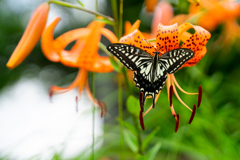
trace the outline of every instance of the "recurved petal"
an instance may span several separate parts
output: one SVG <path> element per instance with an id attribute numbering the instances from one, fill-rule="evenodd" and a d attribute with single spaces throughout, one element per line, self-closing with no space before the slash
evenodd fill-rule
<path id="1" fill-rule="evenodd" d="M 199 62 L 203 57 L 206 53 L 206 45 L 211 36 L 211 35 L 208 31 L 203 28 L 199 26 L 195 26 L 189 23 L 186 23 L 179 26 L 180 38 L 184 43 L 179 47 L 183 48 L 187 48 L 192 50 L 195 54 L 193 58 L 188 61 L 182 66 L 184 67 L 188 66 L 192 66 Z M 193 34 L 187 33 L 185 32 L 189 29 L 191 28 L 195 29 L 195 33 Z"/>
<path id="2" fill-rule="evenodd" d="M 109 30 L 105 28 L 102 28 L 101 30 L 101 34 L 105 36 L 111 43 L 117 43 L 118 42 L 118 38 L 116 37 L 114 33 Z"/>
<path id="3" fill-rule="evenodd" d="M 158 26 L 156 38 L 156 42 L 158 47 L 157 50 L 160 52 L 164 53 L 171 50 L 178 48 L 179 48 L 179 36 L 178 25 L 176 24 L 171 25 L 167 26 L 165 26 L 160 23 Z"/>
<path id="4" fill-rule="evenodd" d="M 40 38 L 46 24 L 47 19 L 49 10 L 49 6 L 48 3 L 42 3 L 34 12 L 21 39 L 18 44 L 10 58 L 7 64 L 7 67 L 11 69 L 12 69 L 19 65 L 31 52 L 37 43 Z"/>
<path id="5" fill-rule="evenodd" d="M 77 76 L 73 82 L 67 87 L 63 87 L 51 86 L 50 89 L 49 93 L 50 97 L 54 94 L 57 94 L 66 92 L 75 88 L 78 87 L 80 93 L 86 84 L 87 82 L 87 73 L 89 73 L 85 70 L 79 70 Z"/>
<path id="6" fill-rule="evenodd" d="M 54 37 L 53 39 L 54 30 L 56 26 L 60 20 L 62 18 L 58 17 L 48 26 L 47 26 L 42 35 L 41 42 L 41 47 L 42 51 L 46 58 L 47 58 L 51 61 L 56 62 L 60 61 L 59 51 L 57 51 L 57 49 L 54 44 Z"/>
<path id="7" fill-rule="evenodd" d="M 136 29 L 138 29 L 140 25 L 141 21 L 139 20 L 137 20 L 132 26 L 131 23 L 128 21 L 125 22 L 125 29 L 124 27 L 125 31 L 125 34 L 124 35 L 130 34 L 132 32 Z"/>
<path id="8" fill-rule="evenodd" d="M 156 51 L 155 47 L 150 43 L 146 40 L 139 30 L 136 29 L 136 30 L 129 34 L 125 36 L 120 39 L 120 42 L 123 43 L 138 47 L 144 50 L 153 56 L 155 54 L 152 52 Z"/>
<path id="9" fill-rule="evenodd" d="M 139 27 L 141 22 L 142 21 L 138 20 L 136 21 L 135 21 L 133 25 L 131 27 L 129 31 L 129 33 L 124 33 L 127 34 L 128 34 L 132 32 L 137 29 L 139 29 Z"/>
<path id="10" fill-rule="evenodd" d="M 113 68 L 110 61 L 108 57 L 102 57 L 98 56 L 100 57 L 93 63 L 91 70 L 93 72 L 102 72 L 100 73 L 105 72 L 109 72 L 113 71 Z"/>

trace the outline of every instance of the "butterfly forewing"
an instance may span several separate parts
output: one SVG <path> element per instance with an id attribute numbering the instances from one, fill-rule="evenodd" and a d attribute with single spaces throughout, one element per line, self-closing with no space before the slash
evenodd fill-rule
<path id="1" fill-rule="evenodd" d="M 132 70 L 134 71 L 138 69 L 139 67 L 144 66 L 150 62 L 151 62 L 152 58 L 150 54 L 141 49 L 130 45 L 118 43 L 116 43 L 109 45 L 107 48 L 107 50 L 120 60 L 127 68 Z"/>
<path id="2" fill-rule="evenodd" d="M 159 58 L 159 65 L 161 62 L 164 66 L 167 72 L 167 73 L 171 74 L 175 72 L 186 62 L 194 56 L 194 52 L 192 50 L 183 48 L 179 48 L 181 49 L 175 49 L 165 53 Z"/>

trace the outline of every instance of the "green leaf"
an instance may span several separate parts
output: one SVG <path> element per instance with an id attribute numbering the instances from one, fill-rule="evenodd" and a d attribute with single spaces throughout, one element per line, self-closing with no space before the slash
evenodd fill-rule
<path id="1" fill-rule="evenodd" d="M 137 136 L 137 131 L 135 127 L 129 123 L 125 121 L 118 118 L 117 120 L 127 129 L 136 136 Z"/>
<path id="2" fill-rule="evenodd" d="M 140 154 L 137 154 L 135 157 L 136 160 L 148 160 L 147 157 L 144 156 Z"/>
<path id="3" fill-rule="evenodd" d="M 121 72 L 121 68 L 117 62 L 114 58 L 115 57 L 111 56 L 109 57 L 111 64 L 116 72 Z"/>
<path id="4" fill-rule="evenodd" d="M 161 147 L 161 142 L 156 143 L 148 152 L 147 155 L 146 154 L 148 160 L 153 160 L 157 153 Z"/>
<path id="5" fill-rule="evenodd" d="M 144 140 L 142 144 L 142 150 L 144 151 L 147 147 L 156 134 L 160 129 L 160 126 L 157 126 Z"/>
<path id="6" fill-rule="evenodd" d="M 138 151 L 138 144 L 136 136 L 133 135 L 130 131 L 126 130 L 123 131 L 124 137 L 124 139 L 131 150 L 135 153 L 139 152 Z"/>
<path id="7" fill-rule="evenodd" d="M 130 95 L 127 100 L 127 108 L 128 112 L 136 117 L 139 117 L 140 107 L 139 100 L 133 96 L 131 95 Z"/>
<path id="8" fill-rule="evenodd" d="M 102 23 L 108 24 L 113 26 L 115 23 L 103 17 L 102 18 L 104 19 L 100 19 L 96 17 L 93 19 L 96 21 L 104 22 Z"/>
<path id="9" fill-rule="evenodd" d="M 76 1 L 83 7 L 85 7 L 83 3 L 79 0 Z"/>

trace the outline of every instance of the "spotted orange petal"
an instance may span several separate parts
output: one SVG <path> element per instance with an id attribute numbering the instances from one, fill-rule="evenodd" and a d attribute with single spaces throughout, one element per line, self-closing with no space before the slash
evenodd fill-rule
<path id="1" fill-rule="evenodd" d="M 188 66 L 192 66 L 199 62 L 203 57 L 206 53 L 206 45 L 211 36 L 211 35 L 208 31 L 203 28 L 199 26 L 195 26 L 189 23 L 185 23 L 180 26 L 179 27 L 180 38 L 184 43 L 179 47 L 183 48 L 187 48 L 192 50 L 195 54 L 193 58 L 186 62 L 183 66 L 184 67 Z M 195 32 L 194 34 L 187 33 L 186 35 L 186 31 L 191 28 L 192 28 L 196 31 Z"/>
<path id="2" fill-rule="evenodd" d="M 167 26 L 165 26 L 161 24 L 158 25 L 157 33 L 156 37 L 157 49 L 160 53 L 164 53 L 171 50 L 179 48 L 179 36 L 178 25 L 176 24 L 171 25 Z"/>
<path id="3" fill-rule="evenodd" d="M 136 29 L 136 30 L 129 34 L 125 36 L 120 39 L 120 43 L 123 43 L 135 46 L 140 48 L 144 50 L 153 56 L 154 56 L 154 53 L 153 52 L 157 51 L 156 50 L 154 46 L 146 40 L 140 31 Z"/>
<path id="4" fill-rule="evenodd" d="M 54 30 L 56 26 L 60 20 L 62 18 L 58 17 L 44 30 L 44 31 L 42 35 L 41 42 L 41 47 L 42 51 L 46 58 L 50 60 L 51 61 L 55 62 L 59 62 L 60 61 L 60 57 L 54 44 L 54 40 L 53 36 Z"/>

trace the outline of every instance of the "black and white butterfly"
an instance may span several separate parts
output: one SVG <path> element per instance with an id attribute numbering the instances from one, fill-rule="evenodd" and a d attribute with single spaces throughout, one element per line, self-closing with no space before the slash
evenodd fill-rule
<path id="1" fill-rule="evenodd" d="M 159 51 L 154 52 L 154 57 L 145 51 L 137 47 L 125 44 L 119 43 L 114 43 L 107 46 L 107 50 L 120 60 L 123 64 L 125 66 L 135 72 L 134 73 L 134 81 L 136 85 L 143 94 L 143 100 L 142 104 L 144 105 L 145 100 L 146 96 L 151 95 L 153 100 L 153 108 L 155 105 L 155 94 L 158 94 L 165 84 L 167 77 L 167 73 L 171 74 L 175 72 L 186 62 L 194 56 L 194 52 L 189 49 L 182 48 L 171 50 L 165 53 L 159 57 Z"/>

